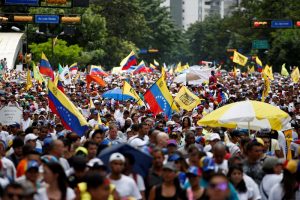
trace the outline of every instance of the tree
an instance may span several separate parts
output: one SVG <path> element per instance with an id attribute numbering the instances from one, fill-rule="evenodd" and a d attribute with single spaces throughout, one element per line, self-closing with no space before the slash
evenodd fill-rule
<path id="1" fill-rule="evenodd" d="M 41 57 L 42 52 L 44 52 L 51 64 L 54 68 L 60 63 L 65 65 L 69 65 L 75 62 L 79 59 L 80 53 L 83 50 L 77 45 L 73 45 L 67 46 L 67 42 L 63 40 L 59 39 L 56 40 L 53 51 L 53 57 L 52 54 L 52 39 L 48 39 L 48 41 L 44 43 L 33 43 L 29 46 L 33 55 L 33 60 L 37 62 L 39 62 Z"/>
<path id="2" fill-rule="evenodd" d="M 187 54 L 186 47 L 187 45 L 181 30 L 177 28 L 172 20 L 169 12 L 166 7 L 161 6 L 162 0 L 142 0 L 141 3 L 142 10 L 146 20 L 147 24 L 150 29 L 149 35 L 143 47 L 144 48 L 154 48 L 159 50 L 158 54 L 144 56 L 145 59 L 152 62 L 154 58 L 157 60 L 165 62 L 169 62 L 186 61 Z"/>

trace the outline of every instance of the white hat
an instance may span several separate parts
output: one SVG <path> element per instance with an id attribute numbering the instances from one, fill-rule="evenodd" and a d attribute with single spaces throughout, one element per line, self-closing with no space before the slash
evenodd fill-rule
<path id="1" fill-rule="evenodd" d="M 209 141 L 210 141 L 217 140 L 215 139 L 221 140 L 221 139 L 218 133 L 212 133 L 211 135 L 210 133 Z"/>
<path id="2" fill-rule="evenodd" d="M 125 162 L 125 157 L 120 153 L 114 153 L 110 156 L 109 161 L 109 162 L 116 161 L 120 161 Z"/>
<path id="3" fill-rule="evenodd" d="M 174 125 L 177 124 L 173 121 L 167 121 L 166 124 L 166 126 Z"/>
<path id="4" fill-rule="evenodd" d="M 24 142 L 26 145 L 27 141 L 31 140 L 35 140 L 39 137 L 35 135 L 36 134 L 30 133 L 26 135 L 24 139 Z"/>
<path id="5" fill-rule="evenodd" d="M 90 160 L 87 164 L 88 168 L 89 167 L 104 166 L 104 164 L 102 160 L 98 158 L 94 158 Z"/>

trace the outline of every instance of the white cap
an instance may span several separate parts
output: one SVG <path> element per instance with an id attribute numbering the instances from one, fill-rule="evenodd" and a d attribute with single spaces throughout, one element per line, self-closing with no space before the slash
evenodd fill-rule
<path id="1" fill-rule="evenodd" d="M 221 140 L 221 139 L 218 133 L 212 133 L 211 135 L 210 133 L 209 141 L 210 141 L 217 140 L 215 139 Z"/>
<path id="2" fill-rule="evenodd" d="M 94 158 L 90 160 L 87 164 L 88 167 L 103 166 L 104 166 L 104 164 L 102 160 L 98 158 Z"/>
<path id="3" fill-rule="evenodd" d="M 177 124 L 173 121 L 167 121 L 166 124 L 166 126 L 173 125 Z"/>
<path id="4" fill-rule="evenodd" d="M 125 162 L 125 157 L 120 153 L 114 153 L 110 156 L 109 161 L 109 162 L 116 161 L 120 161 Z"/>
<path id="5" fill-rule="evenodd" d="M 35 140 L 39 137 L 35 135 L 36 134 L 30 133 L 26 135 L 24 139 L 24 142 L 26 145 L 27 141 L 31 140 Z"/>

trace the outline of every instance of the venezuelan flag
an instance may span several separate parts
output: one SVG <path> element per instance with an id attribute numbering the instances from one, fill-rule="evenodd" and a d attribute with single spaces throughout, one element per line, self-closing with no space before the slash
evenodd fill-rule
<path id="1" fill-rule="evenodd" d="M 77 63 L 74 63 L 70 66 L 69 71 L 74 72 L 72 71 L 76 72 L 75 71 L 77 72 L 78 71 L 78 67 Z"/>
<path id="2" fill-rule="evenodd" d="M 258 69 L 257 70 L 258 72 L 262 72 L 263 68 L 263 66 L 262 62 L 257 55 L 256 58 L 255 57 Z"/>
<path id="3" fill-rule="evenodd" d="M 52 69 L 50 64 L 47 58 L 44 53 L 42 53 L 39 69 L 41 74 L 42 74 L 51 78 L 51 80 L 54 80 L 54 74 L 53 69 Z"/>
<path id="4" fill-rule="evenodd" d="M 76 107 L 68 98 L 63 92 L 58 89 L 54 82 L 53 82 L 49 80 L 48 87 L 48 91 L 49 107 L 54 110 L 51 111 L 53 112 L 59 116 L 62 122 L 66 129 L 71 130 L 80 136 L 83 136 L 88 129 L 88 124 L 86 120 Z"/>
<path id="5" fill-rule="evenodd" d="M 102 70 L 104 69 L 101 68 L 101 66 L 98 66 L 92 65 L 90 71 L 90 75 L 97 75 L 108 76 L 108 74 Z"/>
<path id="6" fill-rule="evenodd" d="M 178 109 L 173 99 L 171 94 L 168 89 L 165 81 L 163 76 L 161 76 L 157 81 L 157 82 L 152 85 L 149 90 L 147 90 L 144 96 L 144 100 L 147 102 L 150 107 L 150 108 L 154 115 L 156 115 L 160 113 L 164 113 L 168 118 L 170 118 L 172 114 L 173 109 L 174 110 L 178 111 Z"/>
<path id="7" fill-rule="evenodd" d="M 120 65 L 122 68 L 122 70 L 126 70 L 130 68 L 132 66 L 137 65 L 137 62 L 135 54 L 132 50 L 131 53 L 125 58 L 121 61 Z"/>

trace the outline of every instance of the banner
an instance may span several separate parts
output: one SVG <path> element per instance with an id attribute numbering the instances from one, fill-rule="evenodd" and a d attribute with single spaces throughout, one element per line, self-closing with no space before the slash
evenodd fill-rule
<path id="1" fill-rule="evenodd" d="M 177 102 L 180 107 L 188 111 L 190 111 L 197 106 L 201 102 L 199 98 L 184 86 L 182 86 L 180 90 L 174 99 L 176 103 Z"/>
<path id="2" fill-rule="evenodd" d="M 6 106 L 2 108 L 1 107 L 0 114 L 0 121 L 2 124 L 3 125 L 10 125 L 15 123 L 19 123 L 20 124 L 22 116 L 22 109 L 19 108 L 15 106 Z"/>

